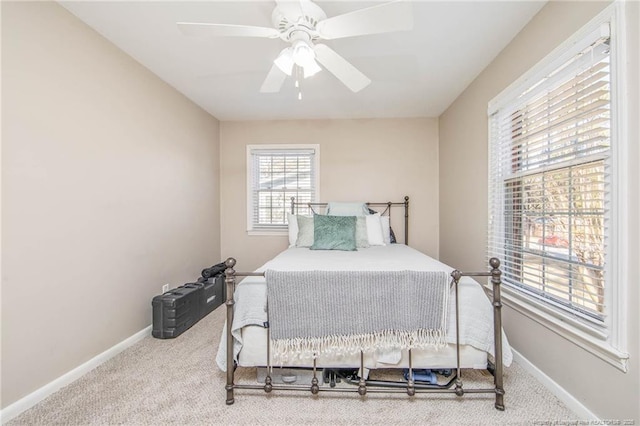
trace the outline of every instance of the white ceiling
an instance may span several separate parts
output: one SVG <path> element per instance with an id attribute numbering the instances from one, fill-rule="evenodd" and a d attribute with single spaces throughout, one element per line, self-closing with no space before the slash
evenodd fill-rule
<path id="1" fill-rule="evenodd" d="M 272 27 L 271 15 L 276 3 L 269 1 L 248 2 L 244 1 L 88 1 L 60 2 L 64 7 L 172 86 L 220 120 L 247 120 L 398 117 L 438 117 L 544 5 L 545 1 L 413 1 L 414 27 L 412 31 L 372 35 L 323 41 L 371 79 L 372 83 L 361 92 L 353 93 L 326 70 L 302 82 L 303 99 L 299 101 L 291 79 L 287 80 L 279 93 L 271 94 L 260 93 L 259 89 L 279 52 L 289 45 L 280 39 L 225 37 L 203 39 L 185 36 L 177 29 L 176 22 L 184 21 L 250 25 Z M 329 17 L 382 3 L 355 1 L 316 1 Z"/>

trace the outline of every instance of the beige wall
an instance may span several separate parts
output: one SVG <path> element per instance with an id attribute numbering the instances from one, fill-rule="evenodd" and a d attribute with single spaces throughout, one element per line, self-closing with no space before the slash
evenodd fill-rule
<path id="1" fill-rule="evenodd" d="M 591 2 L 552 2 L 546 5 L 522 31 L 460 96 L 440 118 L 440 206 L 441 228 L 440 253 L 443 261 L 461 268 L 477 269 L 484 266 L 483 254 L 486 250 L 487 208 L 487 105 L 489 101 L 602 10 L 609 3 Z M 638 404 L 640 397 L 640 343 L 639 339 L 640 331 L 638 309 L 640 298 L 637 284 L 640 280 L 637 260 L 640 256 L 638 241 L 631 236 L 628 253 L 632 268 L 629 272 L 629 311 L 628 334 L 630 358 L 629 371 L 625 374 L 529 319 L 508 308 L 504 309 L 505 326 L 511 343 L 523 355 L 597 415 L 605 419 L 640 419 Z M 628 226 L 629 235 L 640 237 L 639 222 L 640 213 L 638 188 L 640 183 L 637 165 L 640 161 L 638 143 L 638 52 L 640 52 L 638 28 L 638 2 L 628 2 L 629 56 L 628 72 L 631 84 L 628 91 L 631 108 L 629 112 L 631 151 L 628 181 L 631 190 L 635 192 L 629 200 L 631 222 Z M 469 214 L 469 209 L 460 209 L 457 201 L 464 193 L 465 205 L 473 208 L 474 214 Z"/>
<path id="2" fill-rule="evenodd" d="M 198 276 L 201 269 L 219 259 L 219 123 L 55 3 L 2 2 L 2 391 L 3 408 L 57 378 L 151 324 L 151 300 L 165 282 L 175 287 Z"/>
<path id="3" fill-rule="evenodd" d="M 436 119 L 317 120 L 221 122 L 221 198 L 224 202 L 221 213 L 222 256 L 235 256 L 239 261 L 237 269 L 245 271 L 254 269 L 287 247 L 287 236 L 248 236 L 246 232 L 246 144 L 307 143 L 320 145 L 320 201 L 402 201 L 405 195 L 410 196 L 410 245 L 434 257 L 438 257 L 438 131 Z M 392 217 L 398 220 L 402 219 L 402 210 L 395 209 Z M 395 230 L 402 230 L 402 222 L 392 221 Z"/>

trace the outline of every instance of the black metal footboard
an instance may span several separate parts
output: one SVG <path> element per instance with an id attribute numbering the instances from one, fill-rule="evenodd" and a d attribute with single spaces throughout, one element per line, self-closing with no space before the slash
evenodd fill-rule
<path id="1" fill-rule="evenodd" d="M 363 397 L 368 393 L 406 393 L 410 396 L 420 393 L 452 393 L 461 398 L 466 393 L 488 393 L 495 394 L 495 409 L 504 410 L 503 366 L 502 351 L 502 343 L 501 294 L 500 290 L 501 280 L 500 262 L 496 257 L 489 260 L 490 272 L 478 272 L 466 273 L 455 270 L 451 274 L 455 295 L 456 353 L 456 365 L 455 373 L 450 381 L 443 385 L 428 385 L 417 383 L 413 380 L 411 349 L 408 350 L 409 373 L 407 382 L 387 382 L 366 380 L 362 373 L 354 388 L 319 387 L 318 368 L 314 358 L 313 363 L 313 376 L 310 385 L 298 385 L 274 384 L 272 378 L 272 369 L 270 351 L 270 333 L 267 327 L 267 373 L 264 385 L 234 384 L 235 365 L 233 355 L 233 345 L 232 326 L 234 314 L 234 293 L 236 282 L 236 277 L 259 276 L 264 276 L 264 273 L 246 272 L 236 272 L 234 268 L 236 264 L 235 258 L 230 258 L 225 261 L 227 268 L 225 272 L 226 277 L 227 295 L 226 305 L 227 311 L 226 331 L 227 341 L 227 363 L 226 404 L 230 405 L 234 403 L 234 389 L 261 389 L 268 393 L 277 390 L 309 391 L 315 395 L 321 392 L 356 392 Z M 495 352 L 494 387 L 466 389 L 463 386 L 460 358 L 459 327 L 459 309 L 458 288 L 460 279 L 465 276 L 472 277 L 491 277 L 493 293 L 494 335 Z M 360 351 L 360 371 L 364 373 L 364 353 Z"/>

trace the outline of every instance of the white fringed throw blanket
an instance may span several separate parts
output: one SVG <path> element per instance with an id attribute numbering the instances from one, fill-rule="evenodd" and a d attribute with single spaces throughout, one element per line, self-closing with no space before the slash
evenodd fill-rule
<path id="1" fill-rule="evenodd" d="M 279 362 L 297 358 L 311 358 L 324 354 L 343 354 L 380 349 L 402 349 L 432 347 L 440 348 L 446 345 L 449 298 L 449 280 L 447 274 L 441 271 L 283 271 L 267 270 L 265 274 L 267 285 L 269 323 L 274 361 Z"/>

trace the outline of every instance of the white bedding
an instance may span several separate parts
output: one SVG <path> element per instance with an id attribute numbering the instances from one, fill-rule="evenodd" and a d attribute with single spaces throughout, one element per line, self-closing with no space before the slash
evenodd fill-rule
<path id="1" fill-rule="evenodd" d="M 374 246 L 354 251 L 311 250 L 307 248 L 290 247 L 260 268 L 259 272 L 269 269 L 282 271 L 323 270 L 341 271 L 346 270 L 395 271 L 407 270 L 452 272 L 452 268 L 403 244 L 392 244 L 384 246 Z M 493 328 L 493 309 L 481 286 L 471 278 L 462 277 L 459 286 L 460 324 L 460 343 L 494 355 Z M 235 305 L 232 333 L 234 337 L 234 358 L 238 361 L 238 356 L 243 346 L 243 327 L 254 325 L 261 326 L 267 321 L 266 304 L 266 287 L 264 277 L 246 277 L 237 287 L 234 295 Z M 452 292 L 450 303 L 447 342 L 455 344 L 455 299 Z M 222 370 L 226 370 L 226 333 L 222 333 L 221 341 L 216 359 L 217 364 Z M 512 359 L 512 353 L 506 337 L 503 332 L 503 360 L 505 366 L 510 366 Z M 392 359 L 401 357 L 399 349 L 397 354 L 389 353 L 379 354 L 381 359 Z"/>

